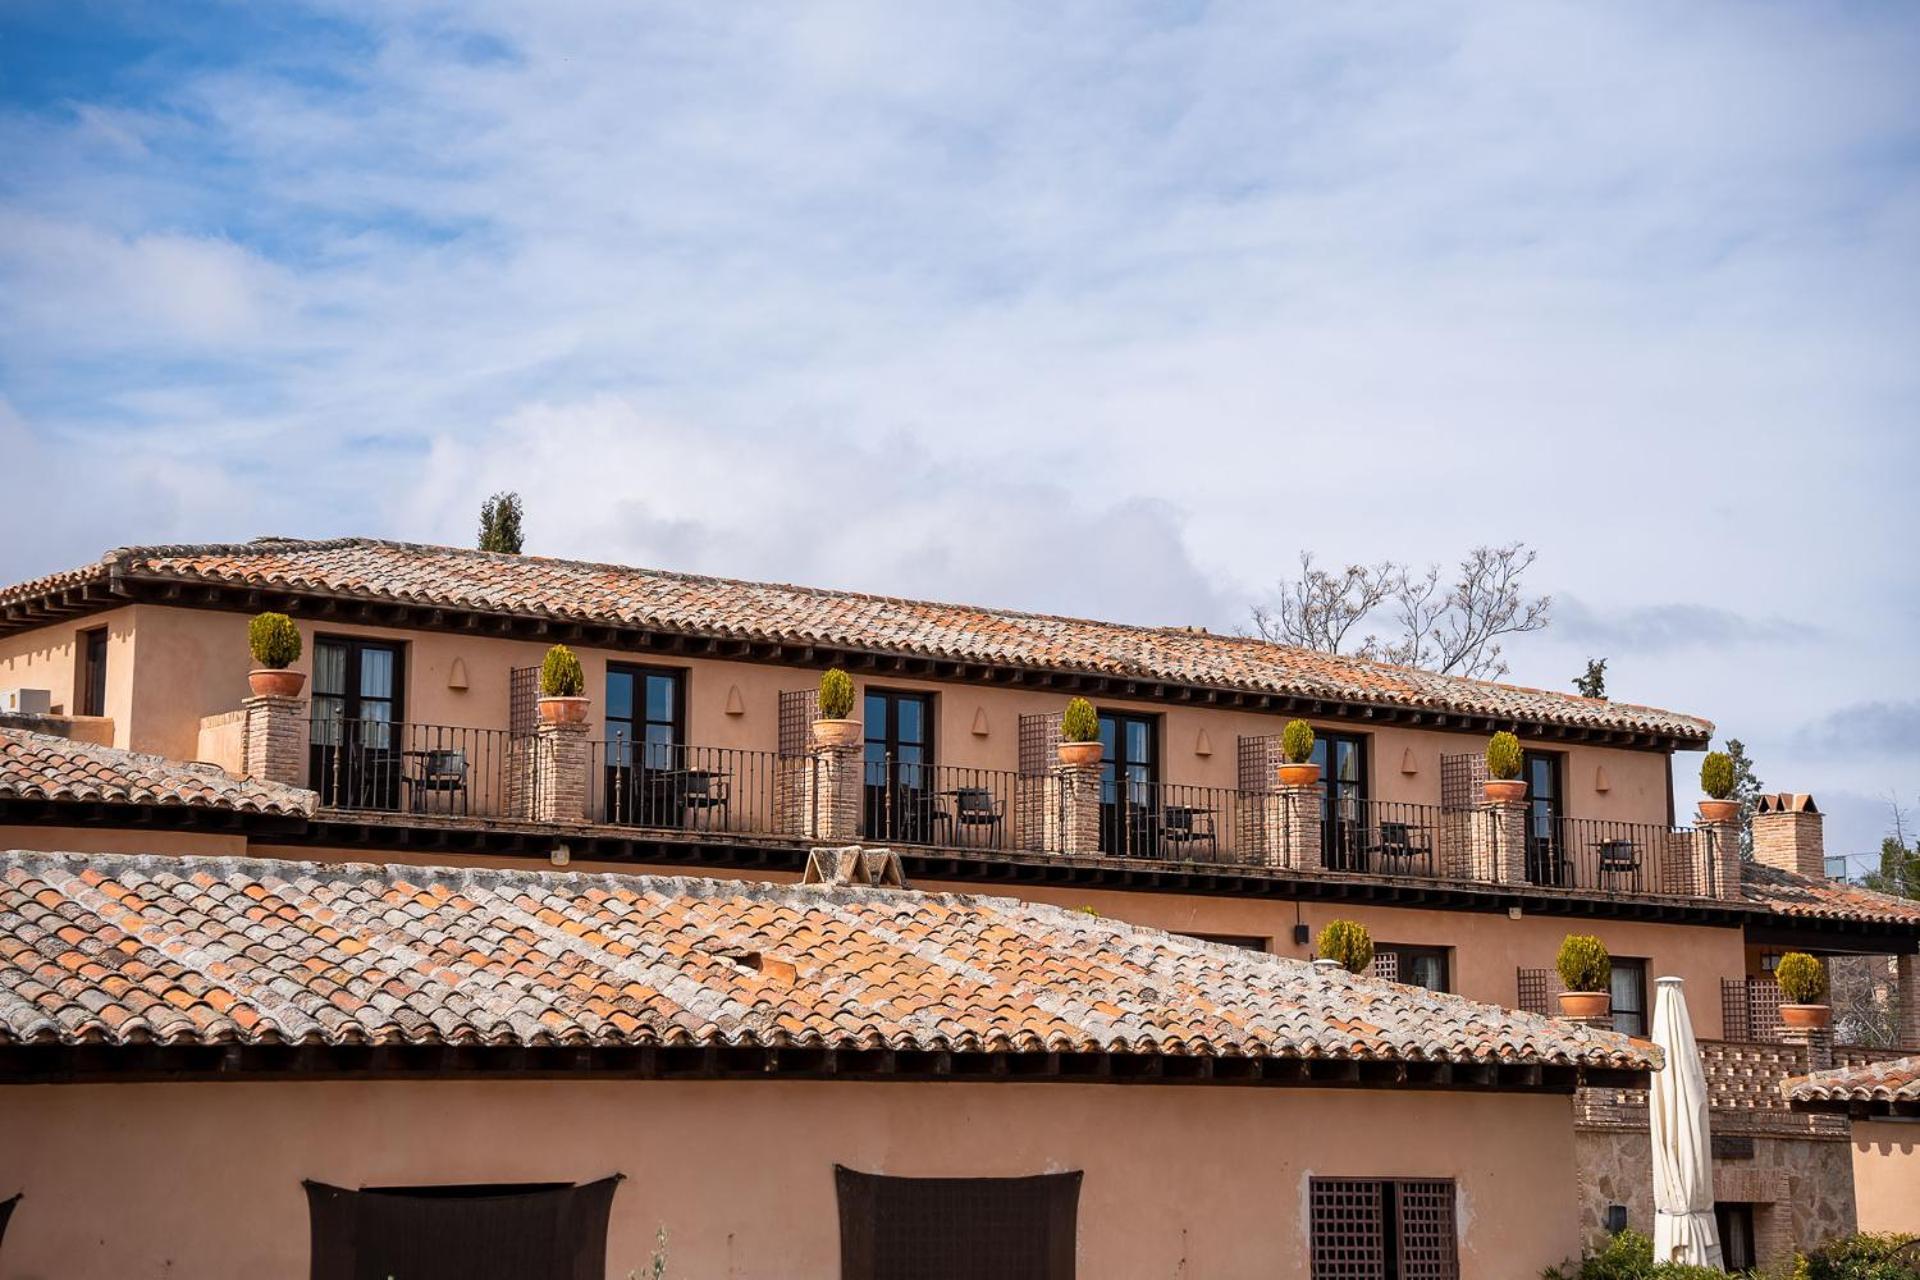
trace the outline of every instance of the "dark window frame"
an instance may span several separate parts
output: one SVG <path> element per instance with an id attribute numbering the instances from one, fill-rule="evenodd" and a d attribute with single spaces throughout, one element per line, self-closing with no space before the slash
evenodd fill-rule
<path id="1" fill-rule="evenodd" d="M 110 631 L 106 625 L 79 631 L 77 645 L 80 655 L 79 678 L 75 701 L 77 715 L 101 717 L 106 715 L 106 689 Z"/>
<path id="2" fill-rule="evenodd" d="M 1371 824 L 1366 809 L 1371 787 L 1371 735 L 1316 729 L 1314 755 L 1322 770 L 1322 865 L 1328 869 L 1366 870 L 1366 832 Z M 1339 746 L 1351 746 L 1356 766 L 1354 780 L 1339 779 L 1337 769 Z M 1350 804 L 1352 812 L 1343 811 Z"/>
<path id="3" fill-rule="evenodd" d="M 938 696 L 937 691 L 870 684 L 861 689 L 863 806 L 863 830 L 868 837 L 915 843 L 932 843 L 937 825 L 933 797 L 938 764 L 937 737 Z M 921 730 L 918 741 L 904 741 L 899 730 L 899 707 L 905 703 L 918 704 Z M 880 737 L 874 737 L 874 717 L 869 704 L 878 700 L 886 706 L 885 725 Z M 918 760 L 905 760 L 903 746 L 918 749 Z"/>
<path id="4" fill-rule="evenodd" d="M 1100 848 L 1103 853 L 1142 857 L 1155 856 L 1158 852 L 1156 838 L 1162 776 L 1164 717 L 1158 713 L 1100 708 L 1096 710 L 1102 744 L 1107 744 L 1101 760 L 1100 807 Z M 1146 758 L 1138 761 L 1127 748 L 1129 725 L 1145 728 Z M 1130 797 L 1135 787 L 1144 788 L 1144 804 L 1134 804 Z M 1134 769 L 1144 769 L 1144 777 L 1131 775 Z M 1129 769 L 1129 776 L 1123 781 L 1121 767 Z"/>
<path id="5" fill-rule="evenodd" d="M 1426 988 L 1445 993 L 1452 992 L 1453 968 L 1451 958 L 1453 947 L 1423 944 L 1380 943 L 1376 947 L 1376 953 L 1393 953 L 1397 958 L 1397 981 L 1409 985 L 1416 985 L 1409 982 L 1407 976 L 1409 971 L 1407 961 L 1409 957 L 1438 959 L 1442 985 L 1438 988 Z"/>
<path id="6" fill-rule="evenodd" d="M 617 1173 L 590 1183 L 463 1184 L 345 1188 L 310 1180 L 304 1181 L 309 1217 L 311 1275 L 314 1280 L 348 1280 L 368 1274 L 398 1274 L 432 1280 L 605 1280 L 610 1205 L 623 1176 Z"/>
<path id="7" fill-rule="evenodd" d="M 1723 1257 L 1728 1271 L 1745 1270 L 1758 1266 L 1755 1249 L 1756 1241 L 1755 1205 L 1748 1202 L 1716 1202 L 1714 1209 L 1716 1232 L 1722 1244 Z"/>
<path id="8" fill-rule="evenodd" d="M 642 727 L 656 723 L 645 714 L 647 678 L 657 676 L 669 678 L 674 682 L 674 703 L 670 728 L 673 735 L 672 747 L 678 749 L 688 745 L 691 672 L 685 668 L 656 664 L 608 662 L 602 684 L 603 714 L 608 742 L 614 741 L 613 726 L 617 723 Z M 627 676 L 634 680 L 634 699 L 631 707 L 640 714 L 624 717 L 611 715 L 612 701 L 606 686 L 616 676 Z M 630 732 L 627 740 L 642 745 L 645 739 Z"/>
<path id="9" fill-rule="evenodd" d="M 1522 776 L 1528 785 L 1526 829 L 1526 873 L 1530 883 L 1551 887 L 1571 887 L 1573 875 L 1565 828 L 1567 757 L 1564 752 L 1528 748 L 1524 750 Z M 1544 796 L 1535 784 L 1536 766 L 1544 768 L 1550 785 Z"/>
<path id="10" fill-rule="evenodd" d="M 834 1171 L 840 1231 L 841 1280 L 998 1280 L 1075 1280 L 1078 1202 L 1083 1178 L 1081 1171 L 998 1178 L 919 1178 L 872 1174 L 837 1165 Z"/>
<path id="11" fill-rule="evenodd" d="M 393 708 L 389 723 L 398 726 L 405 723 L 407 655 L 408 644 L 404 640 L 352 635 L 322 634 L 314 637 L 315 649 L 313 699 L 339 697 L 342 703 L 341 718 L 349 720 L 363 719 L 359 714 L 364 695 L 360 689 L 361 660 L 367 650 L 383 650 L 393 653 L 392 695 L 387 700 Z M 347 693 L 331 694 L 320 688 L 318 650 L 329 645 L 345 646 L 349 657 L 346 666 Z"/>
<path id="12" fill-rule="evenodd" d="M 310 700 L 309 784 L 320 794 L 322 805 L 399 810 L 402 754 L 406 738 L 406 676 L 408 668 L 408 643 L 402 639 L 323 633 L 314 637 L 313 673 Z M 392 655 L 392 674 L 389 697 L 369 699 L 363 691 L 363 660 L 367 651 L 382 651 Z M 341 692 L 329 691 L 320 683 L 327 667 L 321 652 L 336 646 L 345 651 Z M 386 703 L 390 710 L 384 722 L 369 722 L 364 713 L 368 701 Z"/>
<path id="13" fill-rule="evenodd" d="M 1613 1003 L 1613 1015 L 1616 1029 L 1626 1034 L 1644 1037 L 1649 1034 L 1651 1012 L 1648 1006 L 1648 983 L 1651 972 L 1650 958 L 1628 956 L 1612 958 L 1611 962 L 1616 977 L 1623 968 L 1639 973 L 1636 985 L 1638 1008 L 1631 1010 L 1623 1009 L 1616 998 Z M 1638 1020 L 1637 1028 L 1626 1028 L 1619 1025 L 1622 1014 L 1630 1014 Z M 1610 983 L 1610 996 L 1613 989 Z"/>
<path id="14" fill-rule="evenodd" d="M 1182 933 L 1176 932 L 1175 936 L 1183 936 L 1191 939 L 1216 945 L 1228 946 L 1264 954 L 1271 954 L 1271 937 L 1262 935 L 1218 934 L 1191 932 Z"/>
<path id="15" fill-rule="evenodd" d="M 1307 1232 L 1312 1280 L 1460 1280 L 1458 1196 L 1457 1180 L 1443 1177 L 1315 1177 L 1309 1180 Z M 1415 1230 L 1421 1214 L 1441 1213 L 1445 1223 L 1446 1257 L 1420 1256 L 1433 1248 L 1432 1238 L 1421 1239 Z M 1437 1204 L 1416 1204 L 1420 1199 L 1434 1200 L 1445 1190 Z"/>

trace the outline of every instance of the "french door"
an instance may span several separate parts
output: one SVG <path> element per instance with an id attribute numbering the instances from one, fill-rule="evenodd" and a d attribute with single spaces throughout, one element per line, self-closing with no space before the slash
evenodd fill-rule
<path id="1" fill-rule="evenodd" d="M 672 827 L 683 825 L 694 782 L 687 774 L 685 756 L 685 685 L 683 673 L 676 670 L 609 664 L 605 692 L 607 747 L 605 784 L 610 822 Z"/>
<path id="2" fill-rule="evenodd" d="M 1368 846 L 1373 842 L 1368 837 L 1365 800 L 1367 788 L 1365 740 L 1360 736 L 1316 732 L 1311 761 L 1320 766 L 1323 782 L 1322 815 L 1323 864 L 1330 869 L 1365 871 Z"/>
<path id="3" fill-rule="evenodd" d="M 932 843 L 938 808 L 935 780 L 931 697 L 925 694 L 869 688 L 864 699 L 864 755 L 863 828 L 869 837 L 911 843 Z"/>
<path id="4" fill-rule="evenodd" d="M 310 779 L 323 804 L 338 807 L 399 809 L 402 772 L 403 650 L 398 643 L 353 638 L 319 638 L 315 643 L 310 742 Z"/>
<path id="5" fill-rule="evenodd" d="M 1566 848 L 1563 800 L 1561 757 L 1558 753 L 1528 751 L 1523 754 L 1523 777 L 1527 783 L 1526 871 L 1530 882 L 1537 885 L 1563 887 L 1572 882 L 1571 851 Z"/>
<path id="6" fill-rule="evenodd" d="M 1104 748 L 1101 781 L 1101 851 L 1140 857 L 1155 856 L 1159 805 L 1157 735 L 1157 718 L 1149 715 L 1102 712 L 1099 717 L 1100 740 Z"/>

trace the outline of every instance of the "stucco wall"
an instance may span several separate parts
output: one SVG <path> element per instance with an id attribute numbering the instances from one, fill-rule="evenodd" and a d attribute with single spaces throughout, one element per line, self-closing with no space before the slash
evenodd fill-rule
<path id="1" fill-rule="evenodd" d="M 10 636 L 0 637 L 0 688 L 32 688 L 49 690 L 54 711 L 71 715 L 79 709 L 78 638 L 81 632 L 105 626 L 109 630 L 104 714 L 115 724 L 112 746 L 131 746 L 131 714 L 139 614 L 156 612 L 126 607 Z"/>
<path id="2" fill-rule="evenodd" d="M 1863 1120 L 1854 1122 L 1852 1158 L 1860 1229 L 1864 1231 L 1892 1231 L 1920 1234 L 1920 1121 Z"/>
<path id="3" fill-rule="evenodd" d="M 308 1243 L 302 1177 L 350 1186 L 473 1181 L 589 1180 L 618 1170 L 628 1177 L 613 1201 L 608 1276 L 644 1269 L 658 1226 L 670 1233 L 670 1275 L 703 1280 L 836 1276 L 838 1244 L 832 1165 L 904 1175 L 1010 1175 L 1083 1168 L 1078 1273 L 1087 1279 L 1305 1280 L 1304 1199 L 1308 1175 L 1445 1176 L 1460 1180 L 1463 1274 L 1481 1280 L 1529 1280 L 1577 1245 L 1573 1132 L 1566 1098 L 1239 1088 L 941 1084 L 566 1082 L 285 1083 L 0 1087 L 0 1195 L 25 1190 L 0 1257 L 0 1280 L 264 1277 L 304 1275 Z"/>

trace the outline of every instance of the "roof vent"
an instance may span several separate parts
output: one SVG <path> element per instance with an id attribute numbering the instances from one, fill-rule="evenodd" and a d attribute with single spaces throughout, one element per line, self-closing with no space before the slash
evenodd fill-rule
<path id="1" fill-rule="evenodd" d="M 869 849 L 854 845 L 834 848 L 816 848 L 810 851 L 802 885 L 887 887 L 906 888 L 906 883 L 898 856 L 892 849 Z"/>

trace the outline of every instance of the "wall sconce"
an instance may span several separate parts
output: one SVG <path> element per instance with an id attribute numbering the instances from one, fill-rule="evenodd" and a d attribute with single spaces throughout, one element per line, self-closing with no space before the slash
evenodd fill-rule
<path id="1" fill-rule="evenodd" d="M 1401 764 L 1401 772 L 1405 775 L 1412 776 L 1418 774 L 1418 764 L 1414 753 L 1411 748 L 1406 748 L 1403 753 L 1403 758 Z"/>
<path id="2" fill-rule="evenodd" d="M 1610 789 L 1610 779 L 1604 766 L 1597 766 L 1594 785 L 1597 792 L 1606 794 Z"/>
<path id="3" fill-rule="evenodd" d="M 988 722 L 983 708 L 977 707 L 971 728 L 972 735 L 978 737 L 986 737 L 989 733 Z"/>
<path id="4" fill-rule="evenodd" d="M 469 689 L 469 681 L 467 668 L 463 658 L 456 657 L 450 665 L 447 681 L 447 687 L 452 690 L 463 691 Z"/>
<path id="5" fill-rule="evenodd" d="M 732 685 L 729 690 L 724 707 L 724 714 L 734 717 L 743 716 L 745 709 L 743 700 L 738 685 Z"/>
<path id="6" fill-rule="evenodd" d="M 1195 754 L 1202 757 L 1210 757 L 1212 753 L 1210 738 L 1205 730 L 1201 729 L 1198 734 L 1195 747 Z"/>

